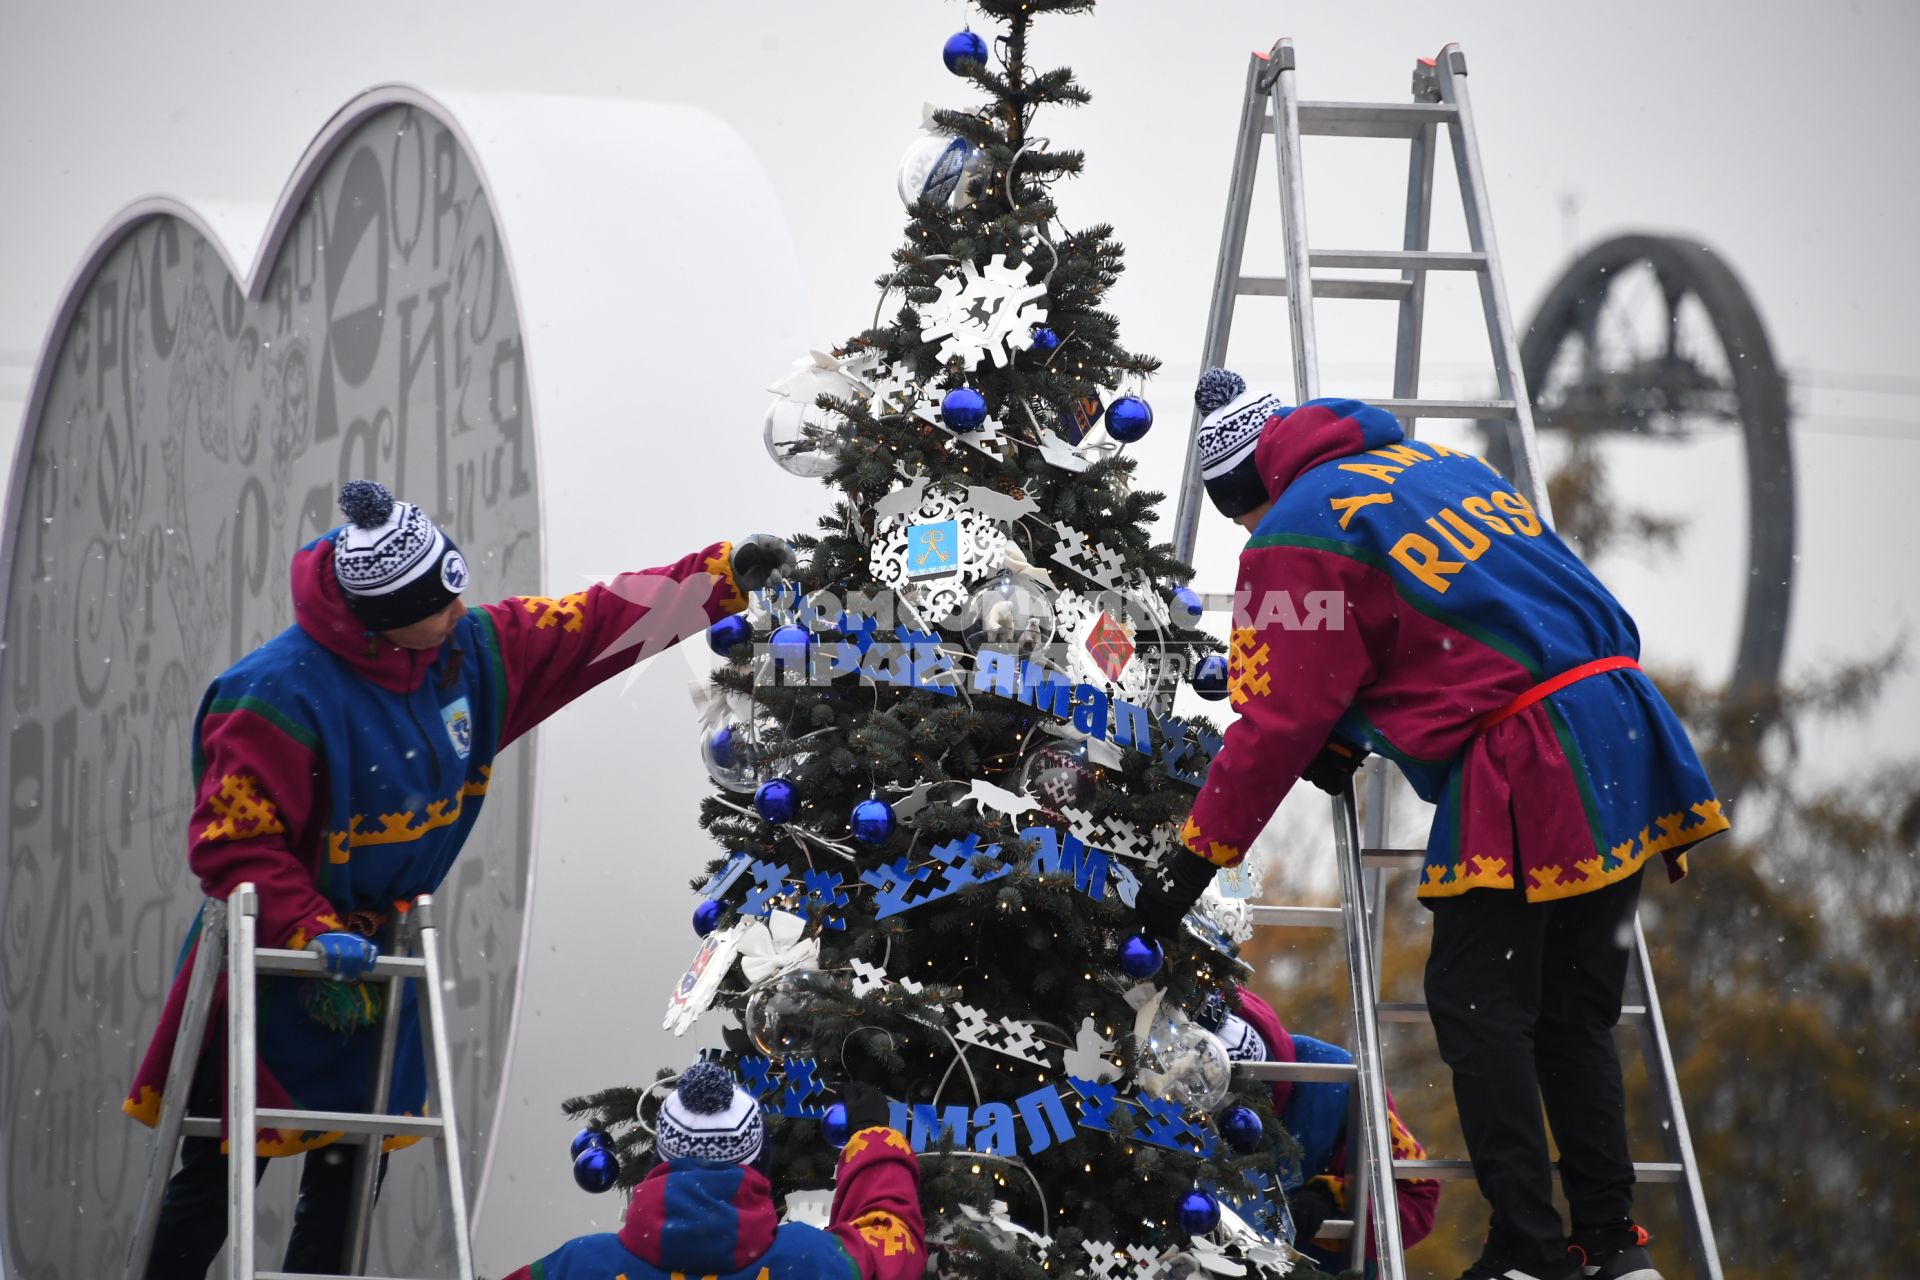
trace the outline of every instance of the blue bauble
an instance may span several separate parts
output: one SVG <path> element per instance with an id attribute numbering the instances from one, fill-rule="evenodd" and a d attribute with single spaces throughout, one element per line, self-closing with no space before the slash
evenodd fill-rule
<path id="1" fill-rule="evenodd" d="M 870 798 L 860 802 L 854 807 L 850 820 L 850 827 L 853 838 L 864 844 L 875 845 L 883 843 L 892 836 L 897 828 L 897 819 L 891 804 L 877 798 Z"/>
<path id="2" fill-rule="evenodd" d="M 778 670 L 798 676 L 804 676 L 808 668 L 812 636 L 807 628 L 796 623 L 789 623 L 775 629 L 769 637 L 768 650 Z"/>
<path id="3" fill-rule="evenodd" d="M 984 38 L 977 33 L 967 30 L 951 35 L 943 46 L 943 60 L 948 70 L 957 75 L 965 74 L 960 64 L 963 59 L 969 59 L 984 67 L 988 57 L 988 46 Z"/>
<path id="4" fill-rule="evenodd" d="M 754 628 L 744 614 L 733 614 L 714 623 L 708 628 L 708 643 L 713 652 L 726 657 L 736 644 L 751 637 Z"/>
<path id="5" fill-rule="evenodd" d="M 1170 602 L 1172 619 L 1178 625 L 1191 628 L 1199 623 L 1204 613 L 1204 604 L 1199 594 L 1186 585 L 1176 587 L 1172 593 Z"/>
<path id="6" fill-rule="evenodd" d="M 1244 1154 L 1250 1153 L 1258 1148 L 1263 1138 L 1264 1126 L 1258 1114 L 1246 1106 L 1233 1106 L 1219 1118 L 1218 1127 L 1223 1138 L 1237 1151 Z"/>
<path id="7" fill-rule="evenodd" d="M 1121 946 L 1119 954 L 1119 966 L 1126 975 L 1137 980 L 1149 979 L 1159 972 L 1164 963 L 1164 950 L 1159 941 L 1144 934 L 1139 934 L 1128 938 Z"/>
<path id="8" fill-rule="evenodd" d="M 693 914 L 693 926 L 697 935 L 704 938 L 716 928 L 725 910 L 725 904 L 717 899 L 709 899 L 697 904 Z"/>
<path id="9" fill-rule="evenodd" d="M 1202 657 L 1196 665 L 1191 678 L 1191 683 L 1196 693 L 1204 699 L 1216 701 L 1228 697 L 1228 663 L 1224 655 L 1209 654 Z"/>
<path id="10" fill-rule="evenodd" d="M 791 821 L 797 814 L 799 807 L 798 790 L 794 783 L 785 778 L 775 778 L 762 783 L 756 791 L 754 799 L 755 810 L 764 821 L 776 825 Z"/>
<path id="11" fill-rule="evenodd" d="M 1048 326 L 1037 326 L 1032 329 L 1029 351 L 1039 354 L 1048 354 L 1058 347 L 1060 340 L 1056 332 Z"/>
<path id="12" fill-rule="evenodd" d="M 985 398 L 975 388 L 961 387 L 950 391 L 943 398 L 940 411 L 943 422 L 951 429 L 957 432 L 967 432 L 975 430 L 984 424 L 987 414 Z"/>
<path id="13" fill-rule="evenodd" d="M 1134 396 L 1124 396 L 1115 400 L 1106 410 L 1107 431 L 1112 438 L 1124 443 L 1136 442 L 1145 436 L 1153 423 L 1153 413 L 1146 401 Z"/>
<path id="14" fill-rule="evenodd" d="M 836 1102 L 828 1106 L 820 1122 L 820 1132 L 824 1141 L 836 1148 L 844 1147 L 851 1135 L 847 1109 L 844 1103 Z"/>
<path id="15" fill-rule="evenodd" d="M 1219 1201 L 1212 1193 L 1200 1188 L 1196 1188 L 1183 1195 L 1179 1203 L 1178 1214 L 1180 1226 L 1191 1235 L 1199 1236 L 1209 1233 L 1218 1225 L 1221 1214 Z"/>
<path id="16" fill-rule="evenodd" d="M 598 1128 L 588 1127 L 581 1130 L 571 1142 L 571 1158 L 577 1161 L 580 1155 L 589 1148 L 612 1149 L 612 1139 L 606 1131 Z"/>
<path id="17" fill-rule="evenodd" d="M 619 1176 L 619 1161 L 610 1149 L 597 1146 L 589 1146 L 574 1160 L 573 1173 L 577 1186 L 591 1193 L 602 1193 L 613 1188 Z"/>

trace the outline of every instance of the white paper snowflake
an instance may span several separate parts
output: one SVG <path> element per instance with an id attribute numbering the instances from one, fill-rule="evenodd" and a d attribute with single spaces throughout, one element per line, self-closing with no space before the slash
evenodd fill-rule
<path id="1" fill-rule="evenodd" d="M 976 369 L 984 358 L 1004 368 L 1018 352 L 1027 349 L 1030 327 L 1045 320 L 1045 282 L 1029 284 L 1027 266 L 1013 267 L 1004 254 L 990 259 L 984 268 L 968 261 L 939 281 L 940 297 L 923 309 L 922 341 L 942 343 L 938 355 L 942 362 L 959 359 L 967 369 Z"/>
<path id="2" fill-rule="evenodd" d="M 933 626 L 962 610 L 973 588 L 1002 562 L 1007 534 L 964 501 L 964 497 L 936 486 L 926 486 L 912 510 L 900 511 L 890 504 L 892 513 L 877 521 L 870 549 L 870 569 L 878 583 L 891 589 L 919 613 L 921 620 Z"/>

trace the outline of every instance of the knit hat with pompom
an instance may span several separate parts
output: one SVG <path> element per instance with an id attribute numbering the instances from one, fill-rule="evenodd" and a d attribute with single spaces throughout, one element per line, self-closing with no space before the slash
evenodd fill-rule
<path id="1" fill-rule="evenodd" d="M 760 1155 L 764 1144 L 764 1124 L 758 1104 L 736 1084 L 733 1074 L 718 1062 L 700 1061 L 689 1067 L 661 1108 L 656 1125 L 655 1150 L 662 1160 L 693 1160 L 716 1165 L 753 1163 Z"/>
<path id="2" fill-rule="evenodd" d="M 353 480 L 342 487 L 338 504 L 350 522 L 334 534 L 333 568 L 348 605 L 358 619 L 373 631 L 391 631 L 423 620 L 449 606 L 470 580 L 467 565 L 457 546 L 414 504 L 398 501 L 385 486 L 370 480 Z"/>
<path id="3" fill-rule="evenodd" d="M 1204 416 L 1195 441 L 1204 483 L 1212 502 L 1224 515 L 1234 519 L 1265 504 L 1270 496 L 1256 466 L 1255 452 L 1267 420 L 1290 413 L 1292 409 L 1270 393 L 1249 392 L 1239 374 L 1215 368 L 1203 374 L 1195 391 L 1195 402 Z"/>

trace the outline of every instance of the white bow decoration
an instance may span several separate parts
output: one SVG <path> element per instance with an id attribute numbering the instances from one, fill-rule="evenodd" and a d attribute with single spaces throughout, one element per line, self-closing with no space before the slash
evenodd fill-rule
<path id="1" fill-rule="evenodd" d="M 742 936 L 739 945 L 741 971 L 749 984 L 756 984 L 789 972 L 817 969 L 820 944 L 817 938 L 804 936 L 807 925 L 805 918 L 789 912 L 775 911 L 764 921 L 754 921 Z"/>

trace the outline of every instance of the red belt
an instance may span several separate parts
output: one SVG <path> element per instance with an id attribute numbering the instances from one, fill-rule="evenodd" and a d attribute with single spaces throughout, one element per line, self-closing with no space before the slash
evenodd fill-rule
<path id="1" fill-rule="evenodd" d="M 1627 656 L 1615 656 L 1594 660 L 1571 668 L 1528 689 L 1501 708 L 1481 718 L 1476 727 L 1476 733 L 1482 733 L 1556 692 L 1589 677 L 1610 671 L 1624 669 L 1640 669 L 1637 660 Z"/>

